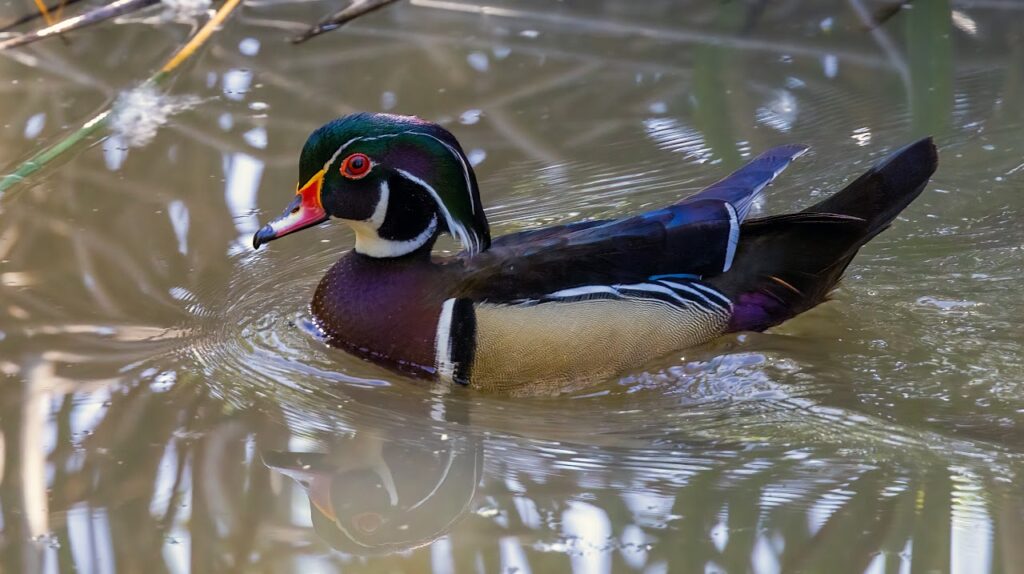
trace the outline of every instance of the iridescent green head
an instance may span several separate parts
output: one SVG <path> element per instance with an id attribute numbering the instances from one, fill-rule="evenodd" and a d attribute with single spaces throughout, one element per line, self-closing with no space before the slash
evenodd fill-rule
<path id="1" fill-rule="evenodd" d="M 413 117 L 384 114 L 357 113 L 335 120 L 319 128 L 310 135 L 301 153 L 297 196 L 283 214 L 263 227 L 254 237 L 254 247 L 282 236 L 319 223 L 332 216 L 345 220 L 356 232 L 356 251 L 374 257 L 397 257 L 430 247 L 440 232 L 447 231 L 456 237 L 471 254 L 486 250 L 490 244 L 489 228 L 480 199 L 475 174 L 457 140 L 443 127 Z"/>

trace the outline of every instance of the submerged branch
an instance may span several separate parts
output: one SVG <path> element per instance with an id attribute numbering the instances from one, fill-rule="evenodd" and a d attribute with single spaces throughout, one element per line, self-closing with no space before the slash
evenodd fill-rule
<path id="1" fill-rule="evenodd" d="M 132 12 L 159 2 L 159 0 L 116 0 L 110 4 L 90 11 L 79 16 L 67 19 L 37 31 L 22 34 L 0 42 L 0 51 L 32 43 L 49 37 L 56 36 Z"/>
<path id="2" fill-rule="evenodd" d="M 354 0 L 343 9 L 327 16 L 322 19 L 315 25 L 299 35 L 292 38 L 291 42 L 295 44 L 304 42 L 314 37 L 338 28 L 354 19 L 384 7 L 398 0 Z"/>

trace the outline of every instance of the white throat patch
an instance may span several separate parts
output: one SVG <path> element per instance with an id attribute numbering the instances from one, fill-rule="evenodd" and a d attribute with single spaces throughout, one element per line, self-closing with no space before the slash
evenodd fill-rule
<path id="1" fill-rule="evenodd" d="M 356 238 L 354 248 L 357 253 L 377 258 L 398 257 L 410 253 L 423 246 L 436 232 L 438 223 L 436 215 L 432 217 L 426 229 L 414 238 L 408 240 L 400 241 L 386 239 L 379 237 L 379 230 L 385 221 L 390 198 L 390 191 L 387 181 L 382 181 L 380 189 L 380 198 L 370 218 L 361 221 L 343 220 L 354 230 Z"/>

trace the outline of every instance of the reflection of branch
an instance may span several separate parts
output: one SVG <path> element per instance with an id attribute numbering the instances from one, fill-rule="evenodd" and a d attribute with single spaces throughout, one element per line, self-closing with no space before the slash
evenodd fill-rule
<path id="1" fill-rule="evenodd" d="M 913 0 L 900 0 L 877 8 L 871 16 L 869 21 L 864 22 L 865 27 L 870 30 L 876 29 L 884 24 L 905 8 L 909 7 Z"/>
<path id="2" fill-rule="evenodd" d="M 110 4 L 96 9 L 79 16 L 62 21 L 37 31 L 20 35 L 5 41 L 0 42 L 0 51 L 28 44 L 49 37 L 58 35 L 101 22 L 145 7 L 154 4 L 160 0 L 117 0 Z"/>
<path id="3" fill-rule="evenodd" d="M 908 94 L 910 90 L 910 76 L 907 64 L 901 53 L 885 30 L 879 27 L 884 20 L 879 21 L 876 16 L 872 16 L 860 0 L 849 0 L 849 4 L 862 23 L 871 34 L 874 40 L 890 60 L 897 71 Z M 902 9 L 901 3 L 896 11 Z"/>
<path id="4" fill-rule="evenodd" d="M 398 0 L 353 0 L 347 7 L 322 19 L 318 23 L 301 34 L 292 38 L 291 42 L 296 44 L 304 42 L 316 36 L 333 30 L 356 18 L 377 10 Z"/>
<path id="5" fill-rule="evenodd" d="M 595 33 L 617 37 L 634 36 L 650 40 L 696 44 L 718 45 L 740 50 L 762 51 L 799 56 L 819 57 L 826 54 L 831 54 L 855 64 L 870 67 L 886 67 L 888 63 L 870 54 L 832 49 L 824 49 L 802 42 L 783 42 L 741 37 L 713 32 L 697 26 L 690 28 L 648 25 L 618 20 L 584 16 L 572 16 L 557 12 L 486 6 L 442 0 L 411 0 L 412 5 L 439 10 L 480 15 L 493 19 L 503 18 L 534 21 L 579 32 Z M 399 31 L 403 38 L 408 37 L 409 31 Z"/>

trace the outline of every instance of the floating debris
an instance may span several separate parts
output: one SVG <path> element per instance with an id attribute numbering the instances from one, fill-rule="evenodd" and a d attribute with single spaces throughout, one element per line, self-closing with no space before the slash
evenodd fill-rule
<path id="1" fill-rule="evenodd" d="M 147 145 L 155 136 L 159 128 L 167 122 L 170 116 L 192 108 L 201 103 L 202 99 L 193 95 L 174 96 L 161 93 L 155 86 L 148 84 L 122 94 L 113 105 L 113 114 L 110 121 L 110 129 L 125 144 L 130 147 L 141 147 Z"/>
<path id="2" fill-rule="evenodd" d="M 208 14 L 212 7 L 212 0 L 161 0 L 161 4 L 164 9 L 164 14 L 174 21 L 182 21 L 183 19 L 191 21 Z"/>

